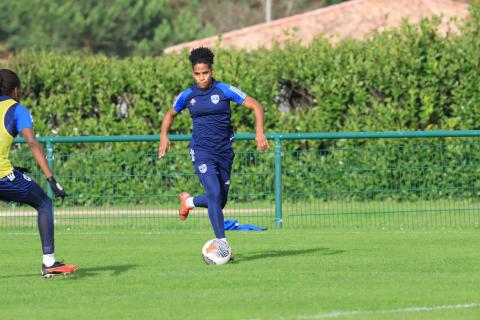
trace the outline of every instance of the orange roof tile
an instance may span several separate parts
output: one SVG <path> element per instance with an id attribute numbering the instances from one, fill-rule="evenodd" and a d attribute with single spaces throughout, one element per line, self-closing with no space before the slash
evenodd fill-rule
<path id="1" fill-rule="evenodd" d="M 251 26 L 214 36 L 172 46 L 165 49 L 165 53 L 179 52 L 185 48 L 189 49 L 200 46 L 213 46 L 220 40 L 220 47 L 236 47 L 241 49 L 252 50 L 261 47 L 270 48 L 276 42 L 282 42 L 289 38 L 293 38 L 306 45 L 316 36 L 325 35 L 334 43 L 349 37 L 359 39 L 363 38 L 374 31 L 380 31 L 399 26 L 404 19 L 412 23 L 417 23 L 423 18 L 438 15 L 443 17 L 439 32 L 445 33 L 449 30 L 457 31 L 455 24 L 448 21 L 453 17 L 463 20 L 468 14 L 468 4 L 449 0 L 353 0 L 336 5 L 330 6 L 305 13 Z"/>

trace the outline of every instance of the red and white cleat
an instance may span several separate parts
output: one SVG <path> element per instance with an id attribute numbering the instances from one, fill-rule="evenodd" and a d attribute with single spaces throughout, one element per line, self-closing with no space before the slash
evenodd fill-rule
<path id="1" fill-rule="evenodd" d="M 187 219 L 189 213 L 192 208 L 188 208 L 186 202 L 186 201 L 190 196 L 190 194 L 186 192 L 182 192 L 179 196 L 179 199 L 181 203 L 181 207 L 179 211 L 179 219 L 183 221 Z"/>
<path id="2" fill-rule="evenodd" d="M 76 271 L 79 267 L 76 265 L 67 265 L 61 262 L 56 261 L 52 266 L 48 267 L 43 264 L 42 263 L 42 268 L 41 273 L 44 278 L 52 278 L 58 275 L 67 275 Z"/>

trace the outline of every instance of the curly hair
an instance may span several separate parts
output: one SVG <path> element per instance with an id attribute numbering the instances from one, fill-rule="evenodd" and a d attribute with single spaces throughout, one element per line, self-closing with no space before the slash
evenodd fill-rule
<path id="1" fill-rule="evenodd" d="M 196 64 L 202 63 L 206 64 L 211 68 L 214 62 L 214 55 L 212 51 L 208 48 L 203 46 L 201 47 L 195 48 L 190 52 L 189 59 L 192 65 L 192 69 Z"/>
<path id="2" fill-rule="evenodd" d="M 20 86 L 20 80 L 16 73 L 11 70 L 7 69 L 0 69 L 0 95 L 4 96 L 8 96 L 12 94 L 15 88 L 19 88 Z"/>

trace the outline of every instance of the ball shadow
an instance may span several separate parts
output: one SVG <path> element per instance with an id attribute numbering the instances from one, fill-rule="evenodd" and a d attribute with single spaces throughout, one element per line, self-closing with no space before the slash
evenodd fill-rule
<path id="1" fill-rule="evenodd" d="M 255 252 L 248 254 L 238 254 L 236 258 L 235 262 L 248 261 L 270 258 L 276 258 L 290 256 L 295 256 L 306 255 L 310 254 L 315 253 L 323 255 L 334 255 L 343 253 L 346 250 L 339 250 L 322 247 L 320 248 L 315 248 L 296 250 L 275 250 L 260 252 Z"/>

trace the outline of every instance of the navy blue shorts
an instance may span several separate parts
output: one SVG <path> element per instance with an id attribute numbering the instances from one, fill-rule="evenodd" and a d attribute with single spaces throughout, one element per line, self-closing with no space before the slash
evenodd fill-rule
<path id="1" fill-rule="evenodd" d="M 223 155 L 215 155 L 209 154 L 205 152 L 197 152 L 192 149 L 190 153 L 195 172 L 200 179 L 206 175 L 217 175 L 222 182 L 228 185 L 230 183 L 230 179 L 231 171 L 235 155 L 234 155 L 233 151 L 227 153 Z"/>
<path id="2" fill-rule="evenodd" d="M 24 203 L 36 208 L 42 205 L 46 199 L 49 199 L 48 195 L 43 190 L 35 181 L 25 174 L 15 169 L 10 174 L 0 180 L 0 200 L 8 202 L 13 202 Z"/>

